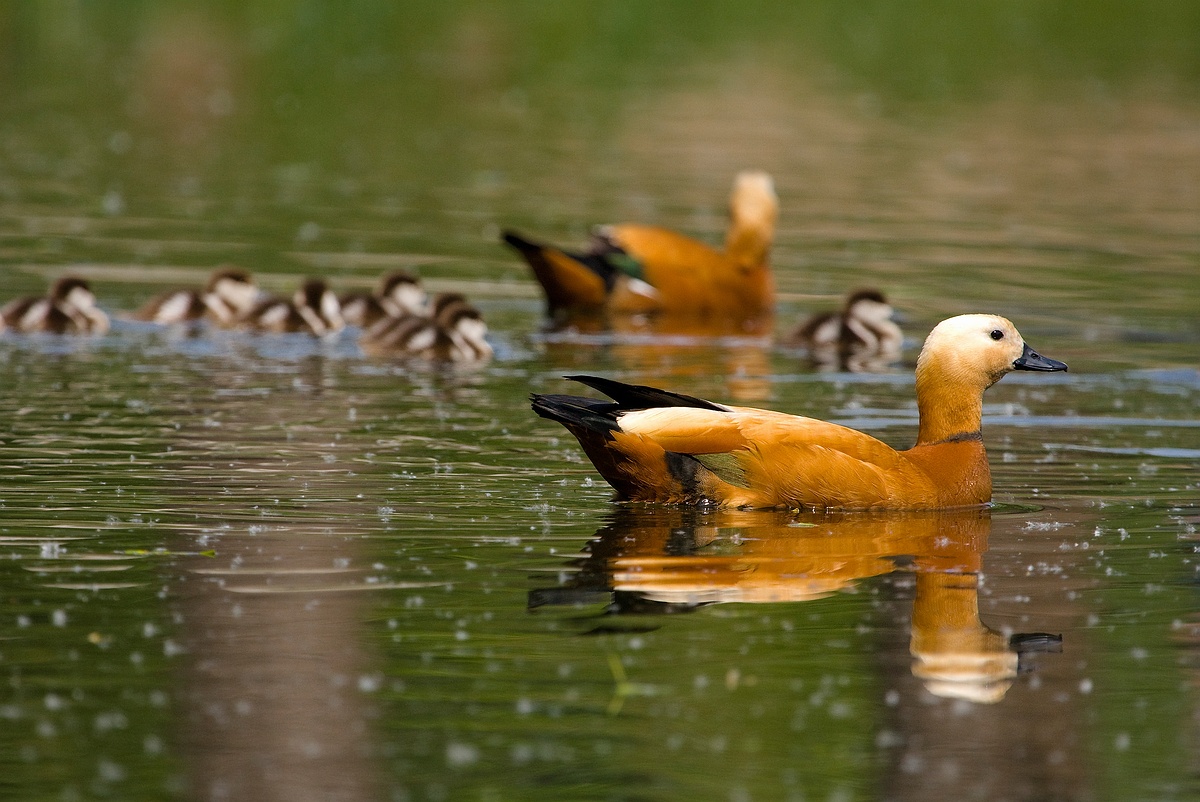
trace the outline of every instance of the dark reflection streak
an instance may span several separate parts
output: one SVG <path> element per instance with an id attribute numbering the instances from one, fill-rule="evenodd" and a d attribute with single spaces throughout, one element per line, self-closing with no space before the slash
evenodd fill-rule
<path id="1" fill-rule="evenodd" d="M 200 799 L 377 800 L 378 779 L 369 755 L 370 734 L 358 679 L 369 673 L 360 643 L 367 594 L 328 591 L 353 582 L 360 543 L 322 518 L 308 523 L 305 498 L 339 498 L 345 491 L 345 471 L 331 471 L 322 456 L 330 451 L 332 435 L 314 416 L 314 408 L 344 409 L 350 405 L 325 374 L 323 358 L 304 360 L 296 385 L 307 390 L 273 393 L 268 401 L 207 388 L 221 418 L 220 427 L 185 426 L 175 445 L 187 464 L 179 470 L 198 478 L 187 484 L 185 506 L 210 528 L 172 533 L 180 552 L 194 547 L 199 539 L 216 551 L 216 558 L 191 557 L 173 594 L 186 654 L 181 694 L 184 755 L 194 796 Z M 275 499 L 300 497 L 302 510 L 285 509 L 246 526 L 247 510 Z M 252 471 L 253 486 L 238 478 L 235 495 L 228 495 L 229 476 Z M 272 428 L 278 435 L 252 440 L 246 434 Z M 341 502 L 339 521 L 348 519 L 347 502 Z"/>

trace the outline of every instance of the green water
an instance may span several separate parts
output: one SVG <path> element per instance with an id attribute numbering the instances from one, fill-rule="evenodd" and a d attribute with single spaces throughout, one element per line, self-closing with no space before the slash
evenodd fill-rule
<path id="1" fill-rule="evenodd" d="M 0 298 L 41 291 L 50 276 L 84 274 L 114 316 L 170 285 L 199 283 L 217 263 L 237 262 L 279 292 L 316 273 L 342 288 L 369 286 L 384 269 L 413 268 L 432 288 L 464 290 L 485 314 L 497 357 L 477 369 L 449 370 L 368 360 L 349 333 L 329 341 L 210 332 L 193 337 L 118 320 L 104 338 L 0 337 L 0 799 L 626 800 L 1193 799 L 1198 793 L 1200 618 L 1198 614 L 1200 188 L 1200 17 L 1190 4 L 909 4 L 539 3 L 291 4 L 26 3 L 0 9 Z M 528 392 L 568 390 L 562 374 L 585 371 L 840 421 L 906 447 L 917 432 L 909 365 L 935 321 L 967 310 L 1005 313 L 1039 351 L 1070 363 L 1068 375 L 1011 374 L 987 393 L 984 428 L 999 506 L 973 518 L 831 517 L 621 508 L 565 431 L 528 411 Z M 770 170 L 782 201 L 774 264 L 781 291 L 779 330 L 862 284 L 881 286 L 907 317 L 906 365 L 876 376 L 815 372 L 795 353 L 753 344 L 564 338 L 541 334 L 541 302 L 524 266 L 497 242 L 503 226 L 574 243 L 596 222 L 640 219 L 720 242 L 730 179 L 745 166 Z M 938 683 L 913 654 L 939 655 L 924 621 L 957 617 L 942 633 L 988 643 L 995 664 L 1016 660 L 1012 634 L 1062 634 L 1061 650 L 1021 654 L 1019 673 Z"/>

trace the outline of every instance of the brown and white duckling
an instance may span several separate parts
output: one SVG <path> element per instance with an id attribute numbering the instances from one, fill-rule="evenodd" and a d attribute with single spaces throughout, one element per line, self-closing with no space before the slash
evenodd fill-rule
<path id="1" fill-rule="evenodd" d="M 206 318 L 222 326 L 234 325 L 240 315 L 247 312 L 262 298 L 262 294 L 247 271 L 231 267 L 223 267 L 214 271 L 203 289 L 181 289 L 165 291 L 154 297 L 131 316 L 132 319 L 164 325 L 173 325 L 197 322 Z"/>
<path id="2" fill-rule="evenodd" d="M 895 311 L 882 292 L 875 289 L 860 289 L 849 294 L 839 312 L 825 312 L 817 314 L 795 327 L 784 339 L 785 344 L 807 348 L 812 362 L 825 367 L 861 371 L 880 369 L 899 358 L 903 341 L 903 333 L 894 320 Z"/>
<path id="3" fill-rule="evenodd" d="M 491 357 L 493 351 L 486 339 L 487 328 L 479 311 L 458 293 L 442 293 L 435 298 L 429 315 L 411 315 L 384 318 L 368 329 L 360 339 L 360 345 L 366 353 L 376 356 L 391 356 L 455 362 L 481 362 Z"/>
<path id="4" fill-rule="evenodd" d="M 347 324 L 366 329 L 385 317 L 398 318 L 407 315 L 422 315 L 427 312 L 428 298 L 417 277 L 406 271 L 398 270 L 384 275 L 373 292 L 353 292 L 344 294 L 339 298 L 342 314 Z"/>
<path id="5" fill-rule="evenodd" d="M 7 303 L 0 311 L 0 319 L 4 327 L 23 333 L 43 332 L 61 334 L 103 334 L 109 329 L 109 318 L 96 304 L 96 298 L 85 279 L 67 275 L 54 282 L 47 296 L 19 298 Z"/>
<path id="6" fill-rule="evenodd" d="M 327 336 L 340 331 L 345 325 L 337 297 L 322 279 L 307 279 L 291 299 L 269 298 L 254 305 L 239 321 L 241 326 L 251 331 L 277 333 L 305 332 L 317 336 Z"/>

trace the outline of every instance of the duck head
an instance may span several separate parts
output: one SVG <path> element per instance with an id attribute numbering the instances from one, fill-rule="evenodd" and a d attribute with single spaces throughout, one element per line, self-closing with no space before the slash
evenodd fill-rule
<path id="1" fill-rule="evenodd" d="M 947 319 L 938 324 L 927 337 L 917 362 L 916 387 L 920 419 L 919 443 L 936 443 L 952 438 L 978 434 L 981 420 L 983 392 L 1012 370 L 1067 371 L 1067 364 L 1040 355 L 1026 344 L 1016 327 L 1007 318 L 985 314 L 968 314 Z"/>
<path id="2" fill-rule="evenodd" d="M 730 200 L 730 211 L 731 223 L 726 240 L 726 253 L 741 265 L 748 267 L 764 267 L 773 240 L 779 205 L 772 178 L 768 173 L 758 170 L 746 170 L 737 174 Z"/>

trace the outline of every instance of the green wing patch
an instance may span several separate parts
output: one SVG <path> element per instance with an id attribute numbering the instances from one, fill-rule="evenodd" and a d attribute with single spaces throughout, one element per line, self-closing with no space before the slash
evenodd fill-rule
<path id="1" fill-rule="evenodd" d="M 629 277 L 644 280 L 644 270 L 642 264 L 636 259 L 624 251 L 616 250 L 606 255 L 608 263 L 616 270 L 620 273 Z"/>
<path id="2" fill-rule="evenodd" d="M 725 483 L 748 489 L 750 485 L 745 472 L 733 452 L 721 452 L 723 453 L 697 454 L 691 456 Z"/>

